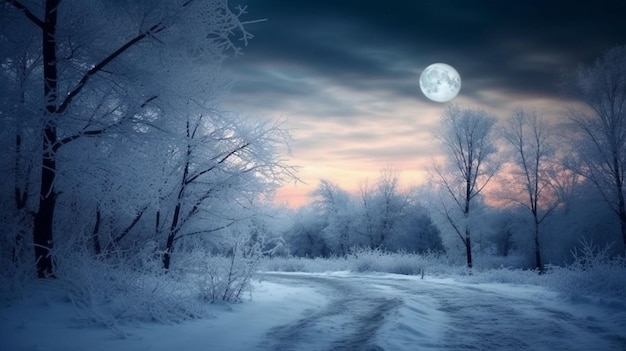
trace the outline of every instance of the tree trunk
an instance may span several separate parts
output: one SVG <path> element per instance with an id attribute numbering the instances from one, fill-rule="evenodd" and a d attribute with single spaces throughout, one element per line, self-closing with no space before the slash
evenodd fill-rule
<path id="1" fill-rule="evenodd" d="M 615 177 L 616 192 L 618 199 L 618 215 L 620 222 L 620 227 L 622 235 L 624 247 L 624 253 L 626 256 L 626 205 L 623 192 L 623 177 L 620 176 L 620 163 L 618 157 L 615 156 L 616 152 L 614 152 L 613 161 L 613 165 L 615 172 Z"/>
<path id="2" fill-rule="evenodd" d="M 94 227 L 92 234 L 92 241 L 95 255 L 100 255 L 102 252 L 99 235 L 99 233 L 101 225 L 101 211 L 99 205 L 96 209 L 96 217 Z"/>
<path id="3" fill-rule="evenodd" d="M 57 17 L 57 12 L 60 0 L 47 0 L 45 4 L 45 19 L 43 24 L 42 47 L 44 83 L 44 93 L 46 108 L 44 116 L 45 124 L 42 145 L 42 163 L 39 207 L 34 217 L 33 239 L 38 278 L 53 276 L 53 265 L 51 253 L 53 245 L 53 221 L 56 202 L 55 180 L 56 174 L 56 163 L 54 145 L 57 139 L 55 115 L 57 111 L 57 83 L 56 33 Z"/>
<path id="4" fill-rule="evenodd" d="M 472 257 L 471 239 L 471 235 L 469 221 L 469 199 L 466 203 L 465 212 L 464 210 L 465 224 L 465 238 L 464 242 L 466 247 L 467 265 L 470 270 L 473 266 Z"/>
<path id="5" fill-rule="evenodd" d="M 620 228 L 623 240 L 624 250 L 624 254 L 626 257 L 626 206 L 624 197 L 621 189 L 618 186 L 618 215 L 620 223 Z"/>
<path id="6" fill-rule="evenodd" d="M 466 187 L 465 206 L 464 210 L 465 226 L 465 240 L 467 261 L 467 265 L 470 270 L 473 266 L 472 257 L 472 252 L 470 234 L 470 225 L 469 220 L 470 212 L 471 190 L 471 169 L 468 169 L 466 183 Z"/>
<path id="7" fill-rule="evenodd" d="M 471 241 L 470 236 L 470 232 L 469 228 L 466 228 L 466 235 L 465 240 L 466 248 L 467 260 L 467 264 L 468 268 L 472 268 L 473 266 L 472 258 Z"/>
<path id="8" fill-rule="evenodd" d="M 173 232 L 169 232 L 166 243 L 166 248 L 163 257 L 162 264 L 163 262 L 163 267 L 166 271 L 169 270 L 171 262 L 171 254 L 173 247 L 174 240 L 175 236 Z"/>
<path id="9" fill-rule="evenodd" d="M 25 225 L 26 227 L 27 215 L 26 207 L 28 200 L 28 184 L 22 189 L 18 183 L 18 179 L 20 174 L 21 164 L 20 166 L 21 148 L 21 137 L 18 131 L 15 138 L 16 154 L 15 168 L 16 170 L 16 177 L 14 185 L 14 196 L 16 212 L 18 219 L 18 226 L 14 241 L 14 245 L 12 249 L 12 262 L 17 262 L 22 252 L 22 243 L 26 233 Z M 28 177 L 28 175 L 23 175 L 24 179 Z"/>
<path id="10" fill-rule="evenodd" d="M 535 217 L 535 234 L 534 232 L 535 254 L 536 267 L 539 271 L 539 275 L 544 273 L 544 269 L 541 257 L 541 253 L 539 237 L 539 224 Z"/>
<path id="11" fill-rule="evenodd" d="M 53 275 L 53 264 L 51 255 L 51 251 L 53 247 L 53 224 L 54 212 L 56 204 L 56 195 L 54 187 L 56 163 L 53 156 L 47 155 L 48 152 L 44 152 L 42 163 L 42 170 L 39 205 L 39 208 L 34 217 L 33 239 L 37 269 L 38 278 L 44 278 Z M 52 147 L 44 137 L 43 149 Z"/>
<path id="12" fill-rule="evenodd" d="M 182 192 L 182 188 L 179 194 L 179 199 L 174 211 L 172 222 L 170 228 L 166 242 L 165 250 L 163 256 L 163 267 L 165 270 L 169 270 L 171 261 L 171 253 L 173 249 L 174 239 L 176 235 L 181 209 L 182 203 L 181 205 Z"/>

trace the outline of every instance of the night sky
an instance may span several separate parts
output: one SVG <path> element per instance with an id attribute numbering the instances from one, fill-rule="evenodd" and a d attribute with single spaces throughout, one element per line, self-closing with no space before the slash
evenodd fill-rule
<path id="1" fill-rule="evenodd" d="M 427 166 L 441 153 L 433 134 L 446 104 L 432 102 L 423 96 L 419 88 L 419 75 L 430 63 L 441 62 L 452 65 L 461 75 L 463 84 L 460 94 L 451 102 L 466 106 L 480 107 L 505 119 L 516 106 L 535 110 L 556 122 L 567 119 L 565 111 L 577 103 L 567 98 L 560 84 L 582 63 L 588 64 L 612 46 L 626 45 L 626 0 L 570 1 L 417 1 L 345 1 L 250 0 L 246 2 L 231 1 L 231 7 L 240 4 L 249 6 L 244 20 L 268 19 L 246 26 L 254 37 L 243 50 L 243 55 L 230 59 L 226 65 L 236 81 L 225 107 L 253 117 L 284 118 L 293 136 L 291 163 L 301 167 L 299 175 L 306 184 L 291 185 L 279 190 L 277 201 L 294 206 L 303 202 L 306 194 L 324 177 L 349 190 L 355 190 L 365 180 L 374 181 L 381 169 L 391 166 L 400 172 L 404 187 L 425 181 Z"/>

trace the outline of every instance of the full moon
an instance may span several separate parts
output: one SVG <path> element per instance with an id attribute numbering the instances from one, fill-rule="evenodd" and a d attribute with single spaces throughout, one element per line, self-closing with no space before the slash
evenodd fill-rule
<path id="1" fill-rule="evenodd" d="M 421 90 L 426 97 L 431 100 L 437 102 L 446 102 L 452 100 L 459 92 L 461 88 L 461 78 L 458 72 L 450 65 L 442 63 L 435 63 L 430 65 L 421 73 L 419 81 Z"/>

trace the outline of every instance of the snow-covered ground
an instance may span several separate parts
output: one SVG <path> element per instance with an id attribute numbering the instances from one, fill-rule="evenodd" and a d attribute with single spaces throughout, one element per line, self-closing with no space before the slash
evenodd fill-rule
<path id="1" fill-rule="evenodd" d="M 381 274 L 360 274 L 341 272 L 320 274 L 290 273 L 263 273 L 255 283 L 253 295 L 243 303 L 235 305 L 211 305 L 213 317 L 172 325 L 140 323 L 112 328 L 79 325 L 74 318 L 74 310 L 70 304 L 52 295 L 36 295 L 0 309 L 0 351 L 37 350 L 41 351 L 106 350 L 186 351 L 191 350 L 529 350 L 626 350 L 626 302 L 579 298 L 575 300 L 563 298 L 540 287 L 505 284 L 471 284 L 448 279 Z"/>

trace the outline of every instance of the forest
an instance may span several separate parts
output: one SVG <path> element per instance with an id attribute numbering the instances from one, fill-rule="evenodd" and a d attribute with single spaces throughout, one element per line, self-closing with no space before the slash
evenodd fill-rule
<path id="1" fill-rule="evenodd" d="M 220 106 L 233 83 L 222 63 L 241 52 L 252 37 L 246 7 L 230 8 L 226 1 L 168 1 L 155 6 L 151 1 L 117 1 L 113 7 L 96 1 L 0 1 L 0 146 L 4 151 L 0 161 L 0 301 L 15 301 L 40 280 L 52 281 L 65 291 L 80 314 L 110 326 L 112 320 L 136 319 L 175 322 L 201 316 L 197 302 L 241 302 L 258 271 L 322 271 L 327 270 L 380 271 L 410 275 L 439 274 L 469 275 L 506 270 L 565 289 L 575 283 L 589 290 L 624 297 L 626 281 L 626 46 L 617 46 L 566 76 L 563 93 L 581 103 L 564 112 L 562 121 L 546 120 L 540 110 L 518 108 L 506 116 L 496 116 L 483 107 L 449 104 L 432 136 L 446 157 L 432 161 L 427 182 L 411 187 L 400 187 L 401 171 L 391 166 L 381 169 L 378 179 L 353 179 L 359 191 L 348 191 L 329 179 L 320 179 L 305 206 L 289 209 L 272 198 L 277 188 L 298 180 L 298 165 L 289 162 L 290 131 L 283 120 L 271 117 L 251 118 Z M 194 287 L 182 294 L 180 284 L 192 281 Z"/>

